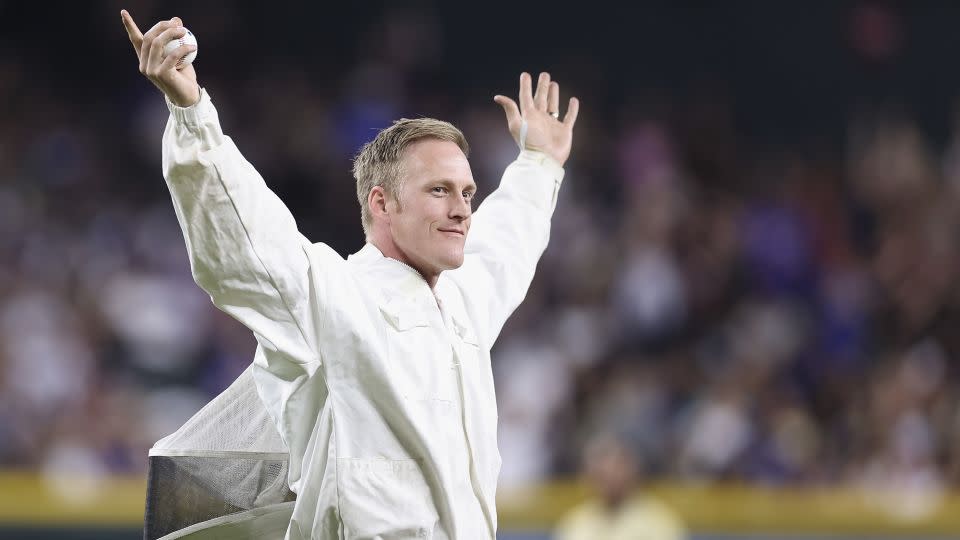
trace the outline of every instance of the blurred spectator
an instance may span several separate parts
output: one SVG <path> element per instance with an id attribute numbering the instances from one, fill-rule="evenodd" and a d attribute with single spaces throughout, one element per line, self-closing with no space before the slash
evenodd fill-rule
<path id="1" fill-rule="evenodd" d="M 677 516 L 666 506 L 652 497 L 639 492 L 642 475 L 638 461 L 627 446 L 623 445 L 616 437 L 605 435 L 590 440 L 584 452 L 583 467 L 587 480 L 595 492 L 595 498 L 571 510 L 560 522 L 555 533 L 556 540 L 682 540 L 687 536 L 684 527 Z"/>

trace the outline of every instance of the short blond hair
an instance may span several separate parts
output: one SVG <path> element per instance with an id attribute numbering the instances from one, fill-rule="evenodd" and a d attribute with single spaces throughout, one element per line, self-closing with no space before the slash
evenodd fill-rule
<path id="1" fill-rule="evenodd" d="M 402 156 L 404 152 L 412 143 L 424 139 L 432 139 L 454 142 L 461 150 L 465 156 L 469 156 L 469 146 L 462 132 L 450 123 L 430 118 L 407 119 L 403 118 L 396 121 L 390 126 L 380 131 L 374 139 L 364 145 L 354 159 L 352 171 L 357 184 L 357 195 L 361 208 L 362 223 L 365 235 L 370 236 L 372 221 L 372 214 L 368 204 L 368 198 L 371 191 L 375 186 L 382 186 L 386 193 L 399 202 L 403 186 Z"/>

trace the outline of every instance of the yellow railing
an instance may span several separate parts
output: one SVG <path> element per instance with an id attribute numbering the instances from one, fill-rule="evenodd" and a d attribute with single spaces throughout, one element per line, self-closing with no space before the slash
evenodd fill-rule
<path id="1" fill-rule="evenodd" d="M 942 494 L 825 489 L 780 489 L 738 486 L 698 486 L 670 483 L 651 486 L 650 491 L 676 511 L 692 530 L 719 533 L 744 533 L 748 532 L 925 535 L 960 535 L 960 493 Z M 100 478 L 59 476 L 51 477 L 29 472 L 0 472 L 0 524 L 137 526 L 142 523 L 146 484 L 144 477 L 119 476 Z M 533 488 L 501 492 L 498 504 L 501 529 L 548 529 L 567 510 L 589 496 L 585 487 L 576 482 L 556 482 Z"/>
<path id="2" fill-rule="evenodd" d="M 942 494 L 870 491 L 847 489 L 781 489 L 750 486 L 697 486 L 686 484 L 669 483 L 650 486 L 649 492 L 674 509 L 691 530 L 715 533 L 748 533 L 886 535 L 960 535 L 960 492 Z M 498 503 L 500 523 L 509 528 L 549 528 L 563 512 L 590 496 L 583 485 L 571 482 L 556 482 L 548 485 L 515 492 L 502 491 Z"/>
<path id="3" fill-rule="evenodd" d="M 0 523 L 11 524 L 137 525 L 142 524 L 146 489 L 146 476 L 116 476 L 100 477 L 60 475 L 56 476 L 42 475 L 30 472 L 0 472 Z"/>

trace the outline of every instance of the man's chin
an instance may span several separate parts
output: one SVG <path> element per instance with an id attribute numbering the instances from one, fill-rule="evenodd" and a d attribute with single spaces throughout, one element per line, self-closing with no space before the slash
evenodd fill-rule
<path id="1" fill-rule="evenodd" d="M 445 258 L 442 262 L 443 266 L 445 270 L 453 270 L 458 268 L 462 266 L 464 261 L 464 257 L 462 251 L 461 253 L 449 256 Z"/>

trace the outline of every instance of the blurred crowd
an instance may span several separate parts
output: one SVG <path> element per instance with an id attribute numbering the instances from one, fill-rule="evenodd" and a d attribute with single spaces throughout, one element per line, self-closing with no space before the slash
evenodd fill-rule
<path id="1" fill-rule="evenodd" d="M 600 432 L 618 433 L 641 459 L 645 476 L 698 483 L 737 482 L 783 485 L 853 485 L 933 496 L 960 483 L 960 295 L 960 119 L 956 139 L 934 146 L 908 114 L 877 106 L 851 114 L 843 141 L 820 148 L 753 145 L 738 135 L 729 100 L 721 94 L 679 98 L 639 94 L 629 103 L 605 103 L 584 83 L 571 89 L 583 98 L 582 113 L 553 224 L 551 241 L 526 300 L 505 328 L 493 352 L 499 409 L 504 489 L 576 474 L 583 442 Z M 73 103 L 58 88 L 55 74 L 40 86 L 15 50 L 0 54 L 0 292 L 0 467 L 49 471 L 144 472 L 149 445 L 178 426 L 249 365 L 255 343 L 249 332 L 215 309 L 191 278 L 183 241 L 160 172 L 160 139 L 167 114 L 162 98 L 139 74 L 117 18 L 115 84 L 105 98 Z M 302 68 L 286 63 L 235 73 L 213 69 L 217 45 L 228 38 L 227 23 L 215 17 L 184 19 L 201 37 L 198 76 L 217 104 L 225 130 L 290 207 L 307 237 L 328 243 L 345 256 L 359 249 L 363 241 L 349 159 L 361 144 L 397 117 L 426 114 L 455 122 L 471 141 L 471 163 L 482 195 L 495 189 L 503 168 L 517 155 L 500 110 L 488 97 L 515 88 L 476 88 L 445 75 L 440 22 L 421 13 L 389 13 L 365 34 L 354 61 Z M 565 93 L 563 69 L 551 68 Z"/>

